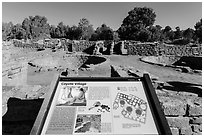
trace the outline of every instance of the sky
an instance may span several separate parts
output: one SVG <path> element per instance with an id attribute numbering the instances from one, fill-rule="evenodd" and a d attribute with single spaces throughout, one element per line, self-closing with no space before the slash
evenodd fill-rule
<path id="1" fill-rule="evenodd" d="M 156 20 L 154 25 L 159 25 L 163 27 L 163 28 L 168 25 L 173 29 L 178 26 L 182 29 L 193 28 L 196 23 L 202 18 L 202 2 L 76 2 L 78 3 L 70 2 L 2 2 L 2 22 L 8 22 L 12 21 L 14 24 L 21 23 L 26 17 L 33 16 L 37 15 L 44 16 L 48 19 L 48 23 L 55 26 L 62 21 L 66 25 L 72 26 L 73 25 L 78 25 L 79 21 L 84 17 L 88 19 L 95 29 L 100 26 L 104 23 L 108 26 L 112 28 L 113 30 L 117 30 L 121 25 L 123 20 L 128 14 L 128 12 L 136 7 L 144 7 L 144 6 L 152 8 L 156 15 Z"/>

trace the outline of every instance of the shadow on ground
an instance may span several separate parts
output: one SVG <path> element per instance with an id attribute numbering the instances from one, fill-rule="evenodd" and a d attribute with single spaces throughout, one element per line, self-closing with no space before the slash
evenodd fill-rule
<path id="1" fill-rule="evenodd" d="M 84 68 L 88 67 L 85 65 L 92 65 L 90 64 L 94 65 L 97 65 L 102 63 L 106 61 L 106 58 L 103 57 L 93 56 L 91 57 L 80 67 Z"/>
<path id="2" fill-rule="evenodd" d="M 23 100 L 15 98 L 10 98 L 7 103 L 8 109 L 7 113 L 2 117 L 2 134 L 5 135 L 29 135 L 32 128 L 37 116 L 43 101 L 43 99 L 25 100 Z"/>
<path id="3" fill-rule="evenodd" d="M 203 85 L 189 83 L 176 81 L 171 81 L 167 82 L 169 85 L 163 87 L 164 89 L 169 90 L 181 92 L 185 92 L 197 94 L 199 97 L 202 97 L 202 90 L 201 86 Z"/>

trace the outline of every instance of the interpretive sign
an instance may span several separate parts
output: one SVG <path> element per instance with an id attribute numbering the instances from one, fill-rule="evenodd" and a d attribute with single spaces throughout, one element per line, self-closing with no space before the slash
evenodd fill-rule
<path id="1" fill-rule="evenodd" d="M 30 134 L 68 134 L 66 135 L 75 134 L 171 134 L 168 124 L 160 107 L 159 102 L 150 81 L 149 77 L 146 73 L 143 78 L 81 78 L 77 77 L 75 78 L 64 77 L 56 79 L 55 85 L 45 99 L 32 130 Z M 47 107 L 43 107 L 44 104 Z"/>

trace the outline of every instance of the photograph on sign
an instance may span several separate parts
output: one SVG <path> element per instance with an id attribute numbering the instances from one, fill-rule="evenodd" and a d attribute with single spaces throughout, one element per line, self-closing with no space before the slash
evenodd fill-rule
<path id="1" fill-rule="evenodd" d="M 59 106 L 86 106 L 86 99 L 85 95 L 88 88 L 89 87 L 73 86 L 65 86 L 60 90 L 60 94 L 56 105 Z"/>

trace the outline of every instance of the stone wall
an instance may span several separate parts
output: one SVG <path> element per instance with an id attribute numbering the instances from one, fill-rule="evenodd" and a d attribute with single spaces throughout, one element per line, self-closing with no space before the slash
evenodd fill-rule
<path id="1" fill-rule="evenodd" d="M 96 42 L 94 41 L 72 41 L 72 45 L 73 51 L 80 52 L 86 50 L 91 47 L 95 45 Z"/>
<path id="2" fill-rule="evenodd" d="M 39 49 L 46 48 L 52 48 L 56 46 L 55 44 L 45 44 L 31 43 L 24 43 L 20 41 L 15 40 L 14 42 L 13 40 L 13 44 L 15 47 L 28 48 L 37 48 L 35 49 L 41 48 Z"/>
<path id="3" fill-rule="evenodd" d="M 171 45 L 163 44 L 159 44 L 156 50 L 157 50 L 158 53 L 164 55 L 169 55 L 184 56 L 202 56 L 202 49 L 201 45 L 199 45 L 196 47 L 192 47 L 188 45 Z"/>
<path id="4" fill-rule="evenodd" d="M 124 49 L 127 50 L 127 55 L 133 55 L 148 56 L 167 55 L 186 56 L 202 56 L 202 49 L 201 45 L 198 45 L 194 47 L 187 45 L 172 45 L 157 43 L 151 42 L 147 42 L 143 43 L 136 41 L 125 41 L 124 44 Z M 59 48 L 64 47 L 64 50 L 69 50 L 71 46 L 71 52 L 85 52 L 92 55 L 96 41 L 75 40 L 72 41 L 70 40 L 67 41 L 62 43 L 61 47 L 58 47 Z M 30 44 L 21 42 L 16 40 L 15 42 L 14 40 L 14 46 L 18 47 L 31 48 L 49 48 L 56 47 L 58 46 L 55 44 L 47 44 L 41 45 L 43 44 L 34 43 Z M 121 47 L 121 42 L 116 42 L 113 49 L 113 53 L 117 54 L 121 54 L 121 51 L 118 50 L 124 50 L 119 48 Z M 110 50 L 111 45 L 112 41 L 108 40 L 109 41 L 104 41 L 104 47 L 108 50 Z M 108 53 L 111 51 L 107 51 L 104 53 Z"/>
<path id="5" fill-rule="evenodd" d="M 202 97 L 198 97 L 196 94 L 184 92 L 178 93 L 173 92 L 169 91 L 160 90 L 156 90 L 158 98 L 160 102 L 169 125 L 173 135 L 183 135 L 202 134 Z"/>
<path id="6" fill-rule="evenodd" d="M 127 49 L 127 54 L 130 55 L 135 55 L 146 56 L 157 55 L 156 45 L 153 43 L 139 43 L 135 41 L 126 41 L 125 43 L 125 47 L 123 48 Z"/>

